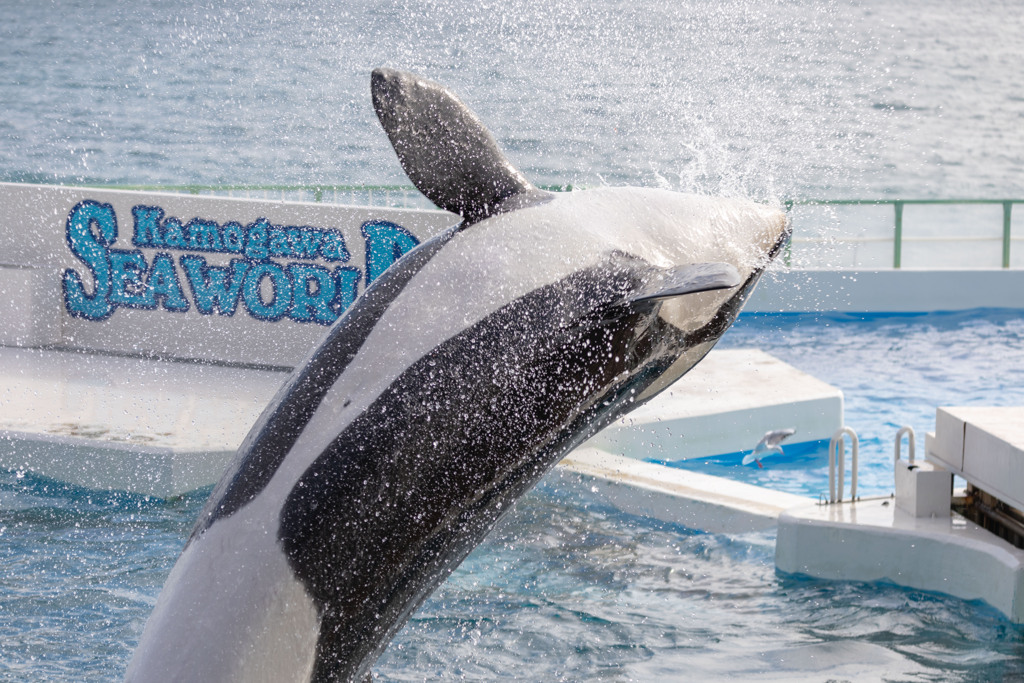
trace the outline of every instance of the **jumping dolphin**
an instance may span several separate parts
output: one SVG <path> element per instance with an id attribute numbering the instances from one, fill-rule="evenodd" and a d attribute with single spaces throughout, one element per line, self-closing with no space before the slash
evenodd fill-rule
<path id="1" fill-rule="evenodd" d="M 378 68 L 371 78 L 375 110 L 408 176 L 437 206 L 460 214 L 463 222 L 412 250 L 368 287 L 269 404 L 215 488 L 158 599 L 128 671 L 130 681 L 344 681 L 365 679 L 374 662 L 411 614 L 483 538 L 502 515 L 564 455 L 603 426 L 654 396 L 699 362 L 732 323 L 765 267 L 790 236 L 784 212 L 745 200 L 712 198 L 647 189 L 605 189 L 553 194 L 537 189 L 507 160 L 479 119 L 446 88 L 412 74 Z"/>

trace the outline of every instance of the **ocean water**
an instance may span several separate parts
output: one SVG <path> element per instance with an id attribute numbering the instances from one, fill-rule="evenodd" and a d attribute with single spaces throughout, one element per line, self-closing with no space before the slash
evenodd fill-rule
<path id="1" fill-rule="evenodd" d="M 544 184 L 635 184 L 764 198 L 849 197 L 1024 197 L 1024 16 L 1016 0 L 910 0 L 898 3 L 806 0 L 725 0 L 716 3 L 601 0 L 597 2 L 349 0 L 194 1 L 43 0 L 0 4 L 0 180 L 187 184 L 192 183 L 386 184 L 406 182 L 369 105 L 369 71 L 380 65 L 410 69 L 450 85 L 476 110 L 527 177 Z"/>
<path id="2" fill-rule="evenodd" d="M 367 74 L 378 65 L 413 69 L 453 86 L 488 124 L 513 161 L 538 184 L 635 184 L 771 200 L 816 197 L 1024 197 L 1024 15 L 1015 1 L 913 0 L 902 3 L 726 0 L 716 3 L 488 1 L 210 2 L 0 1 L 0 180 L 105 183 L 402 184 L 406 181 L 370 108 Z M 981 681 L 1024 679 L 1024 634 L 988 606 L 884 585 L 809 581 L 775 574 L 772 533 L 719 537 L 630 517 L 569 491 L 554 477 L 531 492 L 410 621 L 374 669 L 377 679 L 645 680 L 659 679 Z M 170 502 L 79 490 L 19 472 L 0 472 L 0 681 L 106 681 L 119 677 L 203 500 L 203 491 Z M 926 431 L 942 403 L 1019 404 L 1024 400 L 1024 313 L 972 312 L 966 314 L 856 318 L 817 316 L 743 317 L 722 345 L 759 347 L 845 390 L 848 422 L 862 435 L 861 487 L 866 493 L 890 490 L 892 436 L 902 423 Z M 822 462 L 816 458 L 767 460 L 765 471 L 740 474 L 808 493 L 821 484 Z M 975 229 L 970 215 L 957 224 Z"/>

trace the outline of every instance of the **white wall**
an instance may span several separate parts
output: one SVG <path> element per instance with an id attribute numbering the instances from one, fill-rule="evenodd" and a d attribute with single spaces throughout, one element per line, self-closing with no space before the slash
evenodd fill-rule
<path id="1" fill-rule="evenodd" d="M 966 310 L 978 308 L 1005 308 L 1024 309 L 1024 269 L 946 270 L 887 269 L 883 270 L 773 270 L 765 274 L 745 307 L 744 312 L 804 312 L 823 311 L 846 312 L 921 312 Z"/>

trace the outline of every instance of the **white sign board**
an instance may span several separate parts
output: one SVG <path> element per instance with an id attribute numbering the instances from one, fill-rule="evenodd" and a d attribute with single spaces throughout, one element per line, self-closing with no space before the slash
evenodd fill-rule
<path id="1" fill-rule="evenodd" d="M 458 222 L 458 217 L 438 211 L 364 207 L 0 183 L 0 313 L 7 322 L 0 329 L 0 344 L 68 348 L 274 366 L 292 366 L 299 362 L 358 294 L 395 260 L 421 241 Z"/>

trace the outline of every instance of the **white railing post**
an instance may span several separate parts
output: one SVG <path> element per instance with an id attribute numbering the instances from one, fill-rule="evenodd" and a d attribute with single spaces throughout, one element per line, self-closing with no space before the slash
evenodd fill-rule
<path id="1" fill-rule="evenodd" d="M 898 430 L 895 439 L 895 460 L 898 461 L 900 457 L 903 434 L 908 436 L 908 462 L 913 464 L 915 460 L 915 446 L 916 436 L 914 430 L 908 426 L 904 426 Z"/>
<path id="2" fill-rule="evenodd" d="M 829 448 L 829 503 L 842 502 L 843 495 L 845 472 L 845 447 L 844 436 L 849 436 L 851 444 L 851 500 L 856 500 L 859 447 L 859 440 L 855 431 L 849 427 L 843 427 L 834 434 L 830 441 Z M 838 465 L 838 478 L 837 475 L 837 463 Z"/>

